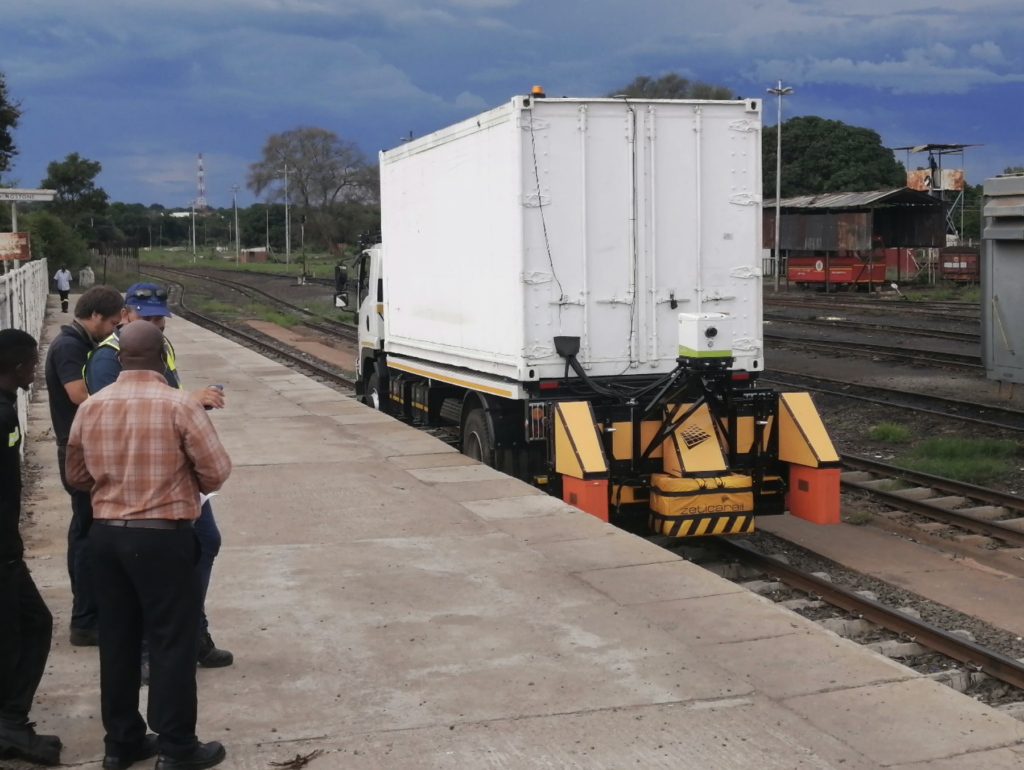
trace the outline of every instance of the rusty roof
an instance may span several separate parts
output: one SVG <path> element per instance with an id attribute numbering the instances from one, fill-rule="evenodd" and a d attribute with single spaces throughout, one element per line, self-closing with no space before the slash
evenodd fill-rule
<path id="1" fill-rule="evenodd" d="M 907 188 L 890 189 L 862 192 L 842 192 L 786 198 L 780 201 L 780 208 L 797 209 L 843 209 L 872 208 L 884 205 L 919 205 L 942 206 L 941 200 L 926 193 Z M 775 206 L 775 200 L 763 201 L 766 208 Z"/>

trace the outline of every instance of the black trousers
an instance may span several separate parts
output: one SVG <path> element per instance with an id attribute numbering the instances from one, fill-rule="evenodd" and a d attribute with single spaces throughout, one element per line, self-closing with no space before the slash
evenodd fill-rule
<path id="1" fill-rule="evenodd" d="M 93 517 L 90 493 L 73 488 L 67 481 L 65 471 L 66 447 L 58 445 L 58 465 L 62 483 L 71 498 L 72 515 L 68 532 L 67 563 L 72 592 L 72 611 L 70 623 L 71 628 L 88 629 L 96 629 L 98 622 L 98 608 L 93 585 L 93 574 L 88 546 L 88 537 Z"/>
<path id="2" fill-rule="evenodd" d="M 158 734 L 161 753 L 173 757 L 185 756 L 196 747 L 197 694 L 196 683 L 197 633 L 202 604 L 200 579 L 196 566 L 200 549 L 193 529 L 164 530 L 117 527 L 96 523 L 90 529 L 89 539 L 99 612 L 101 707 L 107 753 L 124 756 L 140 745 L 146 733 L 146 723 Z M 139 712 L 140 659 L 144 627 L 149 639 L 150 673 L 148 714 L 145 722 Z"/>
<path id="3" fill-rule="evenodd" d="M 34 697 L 45 668 L 51 644 L 52 616 L 36 587 L 25 562 L 19 560 L 0 564 L 0 668 L 0 721 L 17 725 L 27 721 Z"/>
<path id="4" fill-rule="evenodd" d="M 69 305 L 69 291 L 62 290 L 58 290 L 61 302 L 62 312 L 67 312 Z"/>

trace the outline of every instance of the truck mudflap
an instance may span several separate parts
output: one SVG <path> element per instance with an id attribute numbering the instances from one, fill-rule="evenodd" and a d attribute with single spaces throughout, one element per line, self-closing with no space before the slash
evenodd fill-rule
<path id="1" fill-rule="evenodd" d="M 651 529 L 660 534 L 672 537 L 693 537 L 711 535 L 748 533 L 754 531 L 754 517 L 769 508 L 781 506 L 784 486 L 781 477 L 766 476 L 757 492 L 752 476 L 734 473 L 711 477 L 678 477 L 665 474 L 654 474 L 651 479 L 650 502 L 651 513 L 649 521 Z"/>

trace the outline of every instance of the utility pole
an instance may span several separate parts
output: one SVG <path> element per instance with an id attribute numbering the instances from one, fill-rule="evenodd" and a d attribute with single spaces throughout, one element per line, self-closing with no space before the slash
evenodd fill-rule
<path id="1" fill-rule="evenodd" d="M 285 217 L 286 215 L 285 229 L 286 265 L 290 265 L 290 212 L 288 182 L 288 167 L 286 162 L 284 168 L 285 196 Z"/>
<path id="2" fill-rule="evenodd" d="M 268 202 L 266 210 L 266 245 L 265 249 L 267 258 L 269 260 L 270 247 L 269 238 L 269 211 L 270 205 Z"/>
<path id="3" fill-rule="evenodd" d="M 196 235 L 195 212 L 196 200 L 190 200 L 189 204 L 191 212 L 191 242 L 193 258 L 194 263 L 196 260 Z"/>
<path id="4" fill-rule="evenodd" d="M 235 235 L 236 257 L 236 264 L 238 264 L 240 257 L 240 240 L 238 224 L 237 192 L 241 189 L 238 185 L 234 185 L 230 188 L 233 194 L 234 219 Z"/>
<path id="5" fill-rule="evenodd" d="M 775 264 L 774 290 L 777 294 L 780 289 L 780 276 L 782 265 L 780 250 L 780 229 L 781 191 L 781 172 L 782 102 L 783 96 L 790 95 L 794 90 L 790 87 L 784 87 L 780 79 L 776 88 L 768 88 L 767 92 L 777 96 L 778 109 L 777 116 L 777 157 L 776 180 L 775 218 L 774 227 L 774 260 Z"/>

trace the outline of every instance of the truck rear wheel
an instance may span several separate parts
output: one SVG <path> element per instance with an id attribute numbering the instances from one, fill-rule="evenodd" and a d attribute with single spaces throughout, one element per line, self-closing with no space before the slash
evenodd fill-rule
<path id="1" fill-rule="evenodd" d="M 484 410 L 478 408 L 472 410 L 467 417 L 463 431 L 462 440 L 462 453 L 470 458 L 490 467 L 494 467 L 494 452 L 486 417 Z"/>

